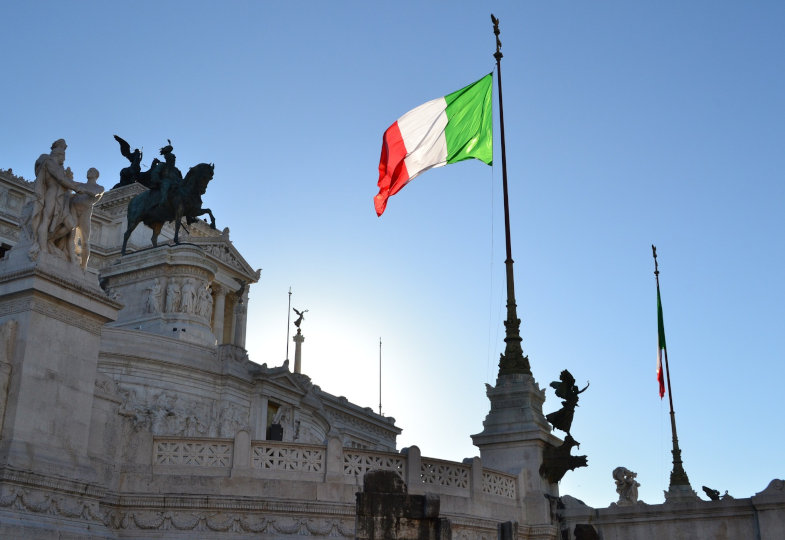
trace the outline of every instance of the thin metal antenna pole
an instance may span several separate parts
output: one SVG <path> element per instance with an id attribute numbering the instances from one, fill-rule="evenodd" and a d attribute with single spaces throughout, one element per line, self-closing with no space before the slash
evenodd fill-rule
<path id="1" fill-rule="evenodd" d="M 379 341 L 379 415 L 382 416 L 382 340 L 380 336 Z"/>
<path id="2" fill-rule="evenodd" d="M 286 348 L 286 361 L 290 360 L 289 359 L 289 339 L 290 325 L 291 303 L 291 294 L 292 296 L 291 285 L 289 288 L 288 297 L 287 324 Z"/>

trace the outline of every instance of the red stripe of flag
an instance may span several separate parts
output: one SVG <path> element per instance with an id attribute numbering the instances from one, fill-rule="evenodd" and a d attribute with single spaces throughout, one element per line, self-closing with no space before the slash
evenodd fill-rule
<path id="1" fill-rule="evenodd" d="M 381 216 L 385 209 L 389 197 L 395 194 L 407 184 L 410 178 L 404 160 L 407 154 L 406 148 L 397 121 L 384 132 L 383 143 L 379 166 L 379 175 L 378 186 L 380 191 L 374 198 L 374 204 L 377 216 Z"/>

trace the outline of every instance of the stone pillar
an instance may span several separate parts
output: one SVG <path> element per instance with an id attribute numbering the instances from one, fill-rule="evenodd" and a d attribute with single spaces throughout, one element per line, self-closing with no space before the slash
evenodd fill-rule
<path id="1" fill-rule="evenodd" d="M 295 343 L 295 354 L 294 369 L 294 373 L 301 373 L 301 360 L 302 344 L 305 338 L 301 333 L 300 329 L 298 328 L 296 335 L 292 338 Z"/>
<path id="2" fill-rule="evenodd" d="M 343 473 L 343 445 L 341 439 L 336 436 L 328 436 L 326 448 L 324 482 L 318 483 L 316 487 L 317 501 L 332 501 L 341 502 L 346 500 L 346 486 L 343 481 L 345 477 Z"/>
<path id="3" fill-rule="evenodd" d="M 234 340 L 234 329 L 236 302 L 236 296 L 227 291 L 225 298 L 224 315 L 224 327 L 222 344 L 231 344 Z"/>
<path id="4" fill-rule="evenodd" d="M 363 491 L 356 494 L 356 525 L 355 539 L 363 540 L 448 540 L 452 538 L 450 520 L 440 517 L 440 499 L 438 495 L 409 495 L 406 486 L 395 471 L 376 471 L 366 472 L 363 482 Z"/>
<path id="5" fill-rule="evenodd" d="M 251 434 L 253 440 L 266 440 L 266 431 L 268 411 L 268 398 L 264 396 L 258 396 L 254 398 L 252 415 L 253 427 L 253 431 Z"/>
<path id="6" fill-rule="evenodd" d="M 336 436 L 328 436 L 326 451 L 325 482 L 338 482 L 342 481 L 344 477 L 343 468 L 343 445 L 341 439 Z"/>
<path id="7" fill-rule="evenodd" d="M 422 470 L 421 457 L 421 452 L 418 446 L 412 445 L 404 450 L 403 452 L 406 456 L 406 470 L 405 477 L 406 485 L 409 486 L 409 491 L 416 493 L 420 493 L 424 492 L 421 477 Z"/>
<path id="8" fill-rule="evenodd" d="M 478 457 L 473 457 L 471 460 L 471 498 L 474 500 L 481 498 L 483 496 L 482 487 L 482 460 Z M 467 459 L 463 461 L 466 463 Z"/>
<path id="9" fill-rule="evenodd" d="M 12 319 L 0 324 L 0 353 L 3 353 L 0 357 L 0 433 L 2 433 L 2 428 L 11 376 L 13 353 L 16 340 L 16 331 L 19 323 Z"/>
<path id="10" fill-rule="evenodd" d="M 550 483 L 541 477 L 540 470 L 546 445 L 558 446 L 562 442 L 551 433 L 551 428 L 542 411 L 542 405 L 545 399 L 545 391 L 539 388 L 531 374 L 514 373 L 498 376 L 495 387 L 486 384 L 487 394 L 491 404 L 490 410 L 483 423 L 483 432 L 471 436 L 474 444 L 480 449 L 483 466 L 519 475 L 520 496 L 525 503 L 525 522 L 530 525 L 551 526 L 550 507 L 545 495 L 558 496 L 558 485 Z"/>
<path id="11" fill-rule="evenodd" d="M 116 320 L 121 304 L 110 299 L 99 287 L 95 275 L 44 253 L 39 254 L 37 261 L 31 261 L 18 251 L 16 260 L 5 260 L 0 263 L 0 328 L 14 320 L 16 328 L 10 363 L 11 367 L 2 432 L 0 436 L 0 466 L 45 475 L 56 475 L 90 482 L 95 474 L 88 457 L 88 445 L 101 333 L 104 324 Z"/>
<path id="12" fill-rule="evenodd" d="M 226 294 L 226 289 L 222 286 L 215 283 L 213 285 L 213 290 L 215 295 L 213 325 L 213 332 L 217 340 L 217 344 L 219 345 L 223 344 L 225 304 Z"/>

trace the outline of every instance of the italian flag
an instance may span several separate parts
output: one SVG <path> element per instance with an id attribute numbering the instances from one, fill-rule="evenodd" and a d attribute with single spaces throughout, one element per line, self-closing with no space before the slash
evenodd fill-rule
<path id="1" fill-rule="evenodd" d="M 657 362 L 657 378 L 659 386 L 659 394 L 662 400 L 665 393 L 665 386 L 663 370 L 663 352 L 667 355 L 662 308 L 659 287 L 657 284 L 657 299 L 658 321 L 658 339 Z"/>
<path id="2" fill-rule="evenodd" d="M 379 217 L 384 211 L 389 197 L 395 194 L 414 178 L 426 170 L 472 158 L 479 159 L 488 165 L 492 164 L 493 143 L 492 138 L 492 73 L 455 92 L 425 103 L 406 113 L 388 128 L 384 134 L 379 168 L 378 193 L 374 198 L 375 211 Z"/>

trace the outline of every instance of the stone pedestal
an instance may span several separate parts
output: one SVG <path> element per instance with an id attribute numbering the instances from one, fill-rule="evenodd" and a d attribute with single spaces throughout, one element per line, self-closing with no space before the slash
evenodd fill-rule
<path id="1" fill-rule="evenodd" d="M 6 362 L 9 379 L 6 394 L 0 397 L 6 403 L 0 436 L 0 467 L 44 475 L 51 475 L 89 482 L 94 474 L 88 459 L 88 443 L 101 332 L 103 325 L 116 319 L 120 304 L 112 300 L 99 288 L 96 276 L 74 264 L 43 252 L 31 261 L 25 246 L 16 246 L 0 263 L 0 327 L 15 330 L 3 332 L 5 342 L 1 348 L 9 357 Z"/>
<path id="2" fill-rule="evenodd" d="M 523 481 L 522 499 L 529 525 L 550 523 L 550 509 L 545 494 L 558 496 L 557 484 L 550 484 L 540 476 L 539 470 L 542 463 L 543 450 L 547 444 L 558 446 L 562 442 L 551 433 L 551 429 L 542 412 L 542 405 L 545 399 L 545 391 L 539 388 L 532 375 L 522 374 L 499 375 L 496 386 L 486 385 L 491 408 L 483 424 L 483 432 L 472 436 L 473 443 L 480 449 L 482 463 L 486 467 L 520 475 Z"/>
<path id="3" fill-rule="evenodd" d="M 223 334 L 223 294 L 216 285 L 210 293 L 208 288 L 215 278 L 217 267 L 205 257 L 201 247 L 185 244 L 170 246 L 161 246 L 127 254 L 102 270 L 102 283 L 109 293 L 116 296 L 125 305 L 113 326 L 154 333 L 201 345 L 215 345 Z M 212 333 L 211 320 L 220 328 L 217 334 Z"/>

